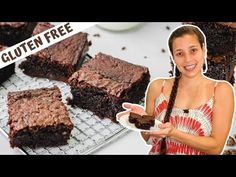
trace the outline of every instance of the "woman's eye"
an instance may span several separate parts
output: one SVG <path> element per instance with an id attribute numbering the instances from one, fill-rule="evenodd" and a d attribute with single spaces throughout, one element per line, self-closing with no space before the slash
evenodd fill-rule
<path id="1" fill-rule="evenodd" d="M 192 49 L 191 50 L 192 54 L 193 53 L 197 52 L 197 50 L 198 49 L 194 48 Z"/>
<path id="2" fill-rule="evenodd" d="M 182 56 L 182 52 L 178 52 L 180 53 L 176 53 L 176 56 Z"/>

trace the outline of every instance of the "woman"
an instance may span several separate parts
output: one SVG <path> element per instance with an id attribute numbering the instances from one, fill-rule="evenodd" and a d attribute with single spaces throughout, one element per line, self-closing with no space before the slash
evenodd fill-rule
<path id="1" fill-rule="evenodd" d="M 192 25 L 184 25 L 173 31 L 168 40 L 169 49 L 175 66 L 175 77 L 163 79 L 157 79 L 151 82 L 147 90 L 145 104 L 145 109 L 137 105 L 126 103 L 122 106 L 128 110 L 117 115 L 118 118 L 130 111 L 141 114 L 154 115 L 156 119 L 161 120 L 163 124 L 158 125 L 160 130 L 146 133 L 142 131 L 141 135 L 147 143 L 153 145 L 149 154 L 184 154 L 188 155 L 207 154 L 221 154 L 230 130 L 234 111 L 234 95 L 233 88 L 227 81 L 217 81 L 204 76 L 202 71 L 206 69 L 206 56 L 207 50 L 205 37 L 201 30 L 197 27 Z"/>

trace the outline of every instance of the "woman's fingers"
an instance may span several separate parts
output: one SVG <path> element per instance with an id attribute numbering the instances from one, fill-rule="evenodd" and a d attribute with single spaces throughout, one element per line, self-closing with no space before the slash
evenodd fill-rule
<path id="1" fill-rule="evenodd" d="M 126 102 L 122 104 L 122 107 L 127 110 L 129 110 L 135 113 L 143 115 L 144 113 L 145 115 L 145 110 L 144 109 L 141 105 L 128 103 L 129 102 Z"/>
<path id="2" fill-rule="evenodd" d="M 122 105 L 123 108 L 127 110 L 128 109 L 132 109 L 132 105 L 134 105 L 132 103 L 124 102 Z"/>

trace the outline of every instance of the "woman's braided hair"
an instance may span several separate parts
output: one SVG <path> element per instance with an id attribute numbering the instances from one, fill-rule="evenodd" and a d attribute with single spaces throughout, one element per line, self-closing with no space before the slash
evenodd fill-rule
<path id="1" fill-rule="evenodd" d="M 183 26 L 174 31 L 170 36 L 168 42 L 168 46 L 173 57 L 173 41 L 177 38 L 187 34 L 194 35 L 196 36 L 202 48 L 204 43 L 205 45 L 205 38 L 203 34 L 198 28 L 191 25 L 186 25 L 188 26 Z M 181 74 L 177 67 L 175 65 L 175 77 L 171 92 L 169 100 L 167 107 L 167 110 L 164 119 L 164 123 L 169 122 L 170 117 L 172 110 L 174 106 L 175 100 L 176 99 L 179 82 L 181 75 Z M 161 145 L 160 154 L 165 155 L 166 153 L 166 138 L 163 138 Z M 203 69 L 205 69 L 206 66 L 203 66 Z"/>

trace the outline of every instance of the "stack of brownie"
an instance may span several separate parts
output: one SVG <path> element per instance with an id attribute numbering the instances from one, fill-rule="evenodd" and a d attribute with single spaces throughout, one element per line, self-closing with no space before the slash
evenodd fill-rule
<path id="1" fill-rule="evenodd" d="M 67 82 L 69 78 L 79 67 L 82 63 L 85 55 L 88 50 L 88 47 L 92 44 L 87 39 L 87 33 L 79 33 L 74 35 L 45 49 L 38 52 L 28 57 L 27 56 L 27 60 L 23 61 L 19 66 L 23 71 L 27 75 L 35 77 L 47 78 L 51 80 L 57 80 Z M 49 23 L 38 23 L 33 32 L 33 36 L 48 29 L 54 26 Z"/>
<path id="2" fill-rule="evenodd" d="M 7 80 L 13 73 L 14 75 L 15 69 L 15 63 L 11 64 L 5 67 L 0 69 L 0 84 Z M 6 48 L 5 46 L 1 46 L 0 44 L 0 51 L 4 50 Z"/>
<path id="3" fill-rule="evenodd" d="M 146 89 L 148 84 L 150 80 L 150 76 L 148 68 L 146 67 L 132 64 L 120 59 L 102 53 L 98 53 L 95 57 L 83 64 L 81 68 L 70 77 L 69 82 L 71 87 L 71 91 L 73 98 L 68 100 L 69 104 L 75 105 L 81 107 L 81 108 L 90 110 L 98 116 L 102 118 L 106 117 L 112 119 L 114 122 L 117 113 L 123 110 L 122 103 L 125 102 L 139 103 L 142 98 L 144 98 Z"/>
<path id="4" fill-rule="evenodd" d="M 70 136 L 71 130 L 73 129 L 73 125 L 70 119 L 66 108 L 64 104 L 61 100 L 61 93 L 58 87 L 56 86 L 50 88 L 44 88 L 32 90 L 13 92 L 8 93 L 8 104 L 8 113 L 9 115 L 8 124 L 10 127 L 9 137 L 11 147 L 17 147 L 28 146 L 33 148 L 38 147 L 53 146 L 62 145 L 66 144 Z"/>
<path id="5" fill-rule="evenodd" d="M 31 37 L 33 31 L 37 23 L 35 22 L 0 22 L 0 44 L 7 46 L 11 46 L 20 42 L 30 37 Z"/>
<path id="6" fill-rule="evenodd" d="M 192 24 L 198 26 L 203 32 L 205 34 L 206 38 L 208 54 L 207 62 L 208 64 L 208 70 L 206 74 L 205 75 L 214 79 L 220 80 L 224 80 L 229 81 L 233 86 L 234 82 L 234 70 L 236 63 L 236 22 L 193 22 L 189 24 Z"/>

